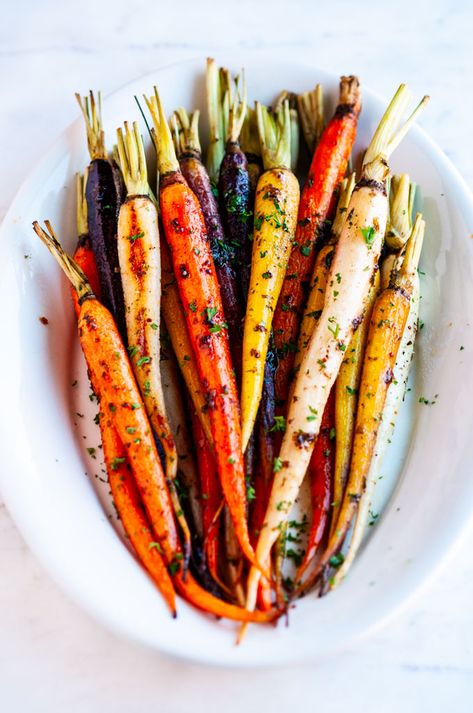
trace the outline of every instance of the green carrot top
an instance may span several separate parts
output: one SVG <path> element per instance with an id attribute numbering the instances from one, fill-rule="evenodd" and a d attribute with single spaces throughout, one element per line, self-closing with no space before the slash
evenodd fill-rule
<path id="1" fill-rule="evenodd" d="M 287 98 L 276 112 L 270 112 L 267 107 L 258 102 L 255 105 L 262 157 L 265 170 L 269 170 L 275 168 L 280 168 L 291 169 L 291 122 L 289 104 Z"/>
<path id="2" fill-rule="evenodd" d="M 179 172 L 180 170 L 174 147 L 173 140 L 170 128 L 164 112 L 163 106 L 156 87 L 154 87 L 154 94 L 149 98 L 145 96 L 144 98 L 152 117 L 154 126 L 152 130 L 152 134 L 157 153 L 158 170 L 161 175 L 173 172 Z"/>
<path id="3" fill-rule="evenodd" d="M 85 121 L 87 136 L 88 148 L 91 160 L 102 159 L 107 159 L 107 152 L 105 146 L 105 137 L 102 124 L 102 105 L 101 92 L 98 92 L 98 98 L 96 102 L 94 94 L 91 90 L 88 96 L 81 97 L 77 92 L 75 95 L 83 115 Z"/>
<path id="4" fill-rule="evenodd" d="M 388 161 L 391 155 L 400 143 L 417 117 L 429 100 L 429 96 L 424 96 L 412 113 L 402 126 L 398 128 L 404 113 L 410 100 L 410 93 L 405 84 L 401 84 L 390 103 L 383 116 L 375 132 L 363 159 L 362 175 L 366 180 L 385 181 L 389 173 Z"/>
<path id="5" fill-rule="evenodd" d="M 117 129 L 117 144 L 118 162 L 123 175 L 128 195 L 138 195 L 151 196 L 151 191 L 149 187 L 146 160 L 142 136 L 140 134 L 137 122 L 133 122 L 131 130 L 128 122 L 124 122 L 124 131 L 120 128 Z"/>

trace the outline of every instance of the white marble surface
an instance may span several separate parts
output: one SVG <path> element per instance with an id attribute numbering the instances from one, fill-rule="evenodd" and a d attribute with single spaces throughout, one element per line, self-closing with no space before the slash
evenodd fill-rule
<path id="1" fill-rule="evenodd" d="M 79 3 L 43 0 L 3 4 L 0 31 L 0 135 L 2 139 L 2 170 L 0 174 L 0 218 L 4 214 L 20 182 L 54 137 L 78 114 L 71 92 L 101 86 L 105 93 L 158 65 L 186 57 L 204 56 L 224 48 L 273 49 L 282 56 L 303 58 L 336 73 L 357 72 L 365 83 L 387 97 L 400 80 L 406 80 L 418 94 L 428 91 L 433 99 L 422 123 L 473 186 L 471 123 L 473 96 L 471 89 L 473 12 L 468 0 L 445 0 L 385 2 L 292 0 L 220 2 L 165 2 L 83 0 Z M 28 551 L 0 499 L 0 710 L 10 713 L 99 712 L 142 712 L 154 708 L 167 713 L 193 711 L 257 711 L 268 704 L 273 712 L 299 708 L 310 709 L 366 711 L 471 711 L 473 690 L 473 531 L 460 546 L 441 577 L 401 616 L 384 629 L 336 658 L 317 664 L 263 672 L 214 671 L 175 662 L 118 639 L 95 623 L 64 596 Z"/>

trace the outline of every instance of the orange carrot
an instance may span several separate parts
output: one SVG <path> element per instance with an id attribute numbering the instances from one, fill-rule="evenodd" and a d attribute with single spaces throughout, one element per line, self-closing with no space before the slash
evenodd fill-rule
<path id="1" fill-rule="evenodd" d="M 139 559 L 158 587 L 172 614 L 176 617 L 175 592 L 174 587 L 160 553 L 158 543 L 154 542 L 131 471 L 126 450 L 119 438 L 112 420 L 101 413 L 99 420 L 104 459 L 113 501 L 124 529 Z M 95 258 L 87 235 L 83 234 L 79 239 L 74 258 L 85 274 L 97 295 L 100 289 Z M 72 296 L 77 317 L 79 317 L 80 307 L 77 293 L 71 285 Z M 97 395 L 99 391 L 91 373 L 93 390 Z"/>
<path id="2" fill-rule="evenodd" d="M 217 468 L 225 499 L 230 511 L 236 534 L 244 555 L 258 567 L 249 537 L 246 515 L 246 488 L 239 406 L 235 375 L 231 362 L 227 329 L 224 317 L 218 282 L 202 213 L 197 199 L 186 183 L 180 171 L 167 121 L 156 90 L 153 99 L 147 102 L 153 117 L 157 136 L 158 164 L 160 175 L 160 202 L 162 221 L 171 256 L 182 304 L 184 308 L 187 328 L 192 345 L 204 394 L 206 410 L 209 414 Z"/>
<path id="3" fill-rule="evenodd" d="M 276 309 L 273 324 L 275 342 L 279 358 L 279 363 L 276 375 L 276 400 L 282 404 L 287 400 L 289 386 L 297 343 L 299 325 L 301 314 L 306 298 L 315 259 L 317 243 L 324 230 L 325 223 L 334 205 L 334 192 L 345 173 L 356 134 L 357 123 L 361 105 L 358 79 L 354 76 L 341 78 L 339 103 L 331 120 L 326 127 L 314 153 L 308 176 L 301 195 L 295 240 L 290 256 L 282 289 Z"/>

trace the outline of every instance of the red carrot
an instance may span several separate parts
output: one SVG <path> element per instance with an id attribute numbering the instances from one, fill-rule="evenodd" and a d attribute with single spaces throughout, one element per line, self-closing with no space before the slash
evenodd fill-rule
<path id="1" fill-rule="evenodd" d="M 317 246 L 334 203 L 334 192 L 345 173 L 356 134 L 357 123 L 361 105 L 358 79 L 352 76 L 341 78 L 339 103 L 333 117 L 326 127 L 314 154 L 308 176 L 301 194 L 297 227 L 294 244 L 289 260 L 283 285 L 274 317 L 273 328 L 279 363 L 276 375 L 276 398 L 278 403 L 283 405 L 287 398 L 295 352 L 297 348 L 298 329 L 302 310 L 306 299 L 316 253 Z"/>

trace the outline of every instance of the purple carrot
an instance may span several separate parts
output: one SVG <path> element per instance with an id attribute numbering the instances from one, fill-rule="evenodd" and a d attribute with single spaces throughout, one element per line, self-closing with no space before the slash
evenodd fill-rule
<path id="1" fill-rule="evenodd" d="M 229 73 L 225 69 L 226 89 L 223 98 L 221 112 L 228 117 L 224 123 L 227 127 L 225 147 L 225 154 L 221 163 L 219 181 L 219 194 L 220 204 L 227 242 L 231 246 L 233 262 L 236 271 L 239 276 L 245 305 L 247 297 L 251 262 L 252 208 L 250 193 L 250 178 L 247 158 L 240 146 L 239 139 L 246 113 L 246 86 L 243 75 L 236 78 L 233 84 Z"/>
<path id="2" fill-rule="evenodd" d="M 99 92 L 97 104 L 91 91 L 89 97 L 82 98 L 75 94 L 85 120 L 89 152 L 91 160 L 89 166 L 85 193 L 87 205 L 88 223 L 89 234 L 98 269 L 101 291 L 101 297 L 104 304 L 111 312 L 114 317 L 122 337 L 126 344 L 126 328 L 124 302 L 119 266 L 117 244 L 117 234 L 118 216 L 124 193 L 124 184 L 118 167 L 115 162 L 109 160 L 105 146 L 101 114 L 101 98 Z"/>

